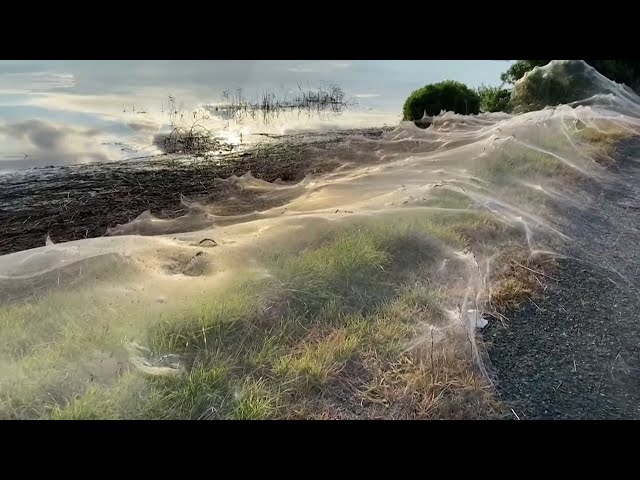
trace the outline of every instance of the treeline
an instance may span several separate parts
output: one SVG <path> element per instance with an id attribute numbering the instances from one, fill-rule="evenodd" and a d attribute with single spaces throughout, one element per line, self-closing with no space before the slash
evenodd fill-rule
<path id="1" fill-rule="evenodd" d="M 449 80 L 428 85 L 411 93 L 403 107 L 403 116 L 405 120 L 419 120 L 423 115 L 432 116 L 437 115 L 443 110 L 463 114 L 476 114 L 482 112 L 495 112 L 520 113 L 569 102 L 594 94 L 592 79 L 588 70 L 590 66 L 609 79 L 625 85 L 635 91 L 640 91 L 640 60 L 590 60 L 567 62 L 553 65 L 554 70 L 552 75 L 544 75 L 540 69 L 528 76 L 526 82 L 517 82 L 537 67 L 548 65 L 552 60 L 517 60 L 508 70 L 501 74 L 502 86 L 482 86 L 477 89 L 472 89 L 459 82 Z"/>

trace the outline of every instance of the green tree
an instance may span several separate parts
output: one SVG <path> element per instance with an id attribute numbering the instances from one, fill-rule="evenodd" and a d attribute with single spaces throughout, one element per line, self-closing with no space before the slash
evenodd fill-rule
<path id="1" fill-rule="evenodd" d="M 637 92 L 640 91 L 640 60 L 585 60 L 585 62 L 592 66 L 604 76 L 618 83 L 622 83 L 626 85 Z"/>
<path id="2" fill-rule="evenodd" d="M 622 83 L 636 91 L 640 91 L 640 60 L 602 60 L 586 59 L 585 62 L 593 67 L 604 76 L 618 83 Z M 518 60 L 505 72 L 501 76 L 502 81 L 510 84 L 514 84 L 535 67 L 548 64 L 551 60 Z"/>
<path id="3" fill-rule="evenodd" d="M 403 116 L 404 120 L 417 120 L 423 117 L 425 110 L 428 116 L 438 115 L 442 111 L 452 111 L 459 114 L 477 114 L 480 110 L 480 98 L 477 93 L 470 89 L 465 85 L 459 82 L 449 80 L 428 85 L 414 91 L 406 100 L 403 107 Z"/>
<path id="4" fill-rule="evenodd" d="M 522 78 L 527 72 L 532 70 L 535 66 L 542 66 L 547 64 L 552 60 L 518 60 L 505 72 L 501 74 L 501 79 L 504 83 L 513 84 Z"/>
<path id="5" fill-rule="evenodd" d="M 543 69 L 535 69 L 515 84 L 511 92 L 510 107 L 515 113 L 520 113 L 543 109 L 548 106 L 554 106 L 588 98 L 599 92 L 599 85 L 593 80 L 593 68 L 581 61 L 571 61 L 554 63 Z"/>
<path id="6" fill-rule="evenodd" d="M 477 92 L 480 98 L 480 110 L 484 112 L 507 112 L 510 110 L 509 105 L 511 94 L 510 90 L 500 87 L 495 87 L 482 85 L 478 88 Z"/>

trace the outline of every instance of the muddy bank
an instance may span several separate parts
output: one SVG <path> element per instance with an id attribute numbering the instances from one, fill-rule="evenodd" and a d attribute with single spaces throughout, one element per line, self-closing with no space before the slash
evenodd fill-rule
<path id="1" fill-rule="evenodd" d="M 557 205 L 571 221 L 563 229 L 572 239 L 560 252 L 570 258 L 559 258 L 557 267 L 544 278 L 545 288 L 543 299 L 536 302 L 526 301 L 522 310 L 508 312 L 505 324 L 492 320 L 483 334 L 500 397 L 513 412 L 513 418 L 532 419 L 640 419 L 640 264 L 640 170 L 635 159 L 640 158 L 640 141 L 635 139 L 619 146 L 616 158 L 620 183 L 607 187 L 594 183 L 585 184 L 585 190 L 592 201 L 584 211 Z"/>
<path id="2" fill-rule="evenodd" d="M 282 137 L 241 152 L 232 153 L 221 158 L 202 159 L 174 156 L 163 156 L 134 161 L 53 168 L 44 168 L 7 175 L 0 175 L 0 255 L 43 246 L 48 235 L 54 243 L 102 236 L 111 227 L 129 222 L 146 210 L 161 218 L 176 218 L 187 211 L 183 198 L 214 207 L 214 213 L 223 215 L 253 212 L 276 206 L 240 189 L 232 182 L 221 181 L 235 175 L 239 177 L 249 172 L 256 178 L 270 182 L 279 181 L 290 183 L 299 181 L 307 175 L 330 171 L 341 165 L 339 151 L 349 148 L 344 143 L 355 135 L 364 139 L 377 139 L 387 130 L 383 128 L 321 134 Z"/>

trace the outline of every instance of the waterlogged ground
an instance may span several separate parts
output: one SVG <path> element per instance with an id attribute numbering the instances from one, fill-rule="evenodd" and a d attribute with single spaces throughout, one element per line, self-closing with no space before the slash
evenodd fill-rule
<path id="1" fill-rule="evenodd" d="M 262 157 L 253 153 L 222 166 L 185 162 L 155 169 L 123 167 L 52 174 L 54 188 L 64 189 L 64 174 L 91 184 L 74 202 L 102 199 L 84 221 L 98 223 L 107 235 L 66 242 L 61 230 L 50 235 L 55 243 L 24 251 L 19 245 L 0 258 L 0 416 L 7 418 L 238 418 L 630 418 L 637 415 L 636 348 L 637 263 L 632 262 L 637 225 L 629 213 L 637 202 L 636 144 L 640 121 L 636 115 L 640 100 L 594 76 L 603 93 L 584 103 L 520 115 L 441 116 L 427 131 L 405 122 L 390 131 L 354 132 L 311 144 L 300 142 Z M 121 208 L 125 192 L 136 191 L 135 199 L 125 203 L 127 223 L 98 211 L 108 197 L 93 178 L 115 190 Z M 13 183 L 14 192 L 26 192 L 22 217 L 37 209 L 38 188 Z M 120 185 L 107 172 L 126 172 Z M 61 197 L 54 215 L 67 215 Z M 162 205 L 162 191 L 170 192 L 173 199 Z"/>
<path id="2" fill-rule="evenodd" d="M 130 222 L 144 212 L 149 211 L 160 218 L 175 218 L 187 213 L 189 208 L 186 202 L 198 202 L 215 207 L 211 211 L 218 214 L 247 213 L 272 207 L 282 203 L 285 199 L 269 201 L 257 195 L 243 191 L 231 177 L 249 174 L 258 179 L 270 182 L 296 183 L 308 175 L 326 172 L 344 164 L 347 138 L 379 138 L 387 129 L 380 128 L 333 133 L 283 136 L 275 143 L 263 143 L 258 146 L 224 155 L 205 158 L 181 155 L 164 155 L 140 160 L 35 169 L 0 176 L 0 255 L 42 246 L 48 237 L 54 243 L 101 236 L 111 227 Z"/>

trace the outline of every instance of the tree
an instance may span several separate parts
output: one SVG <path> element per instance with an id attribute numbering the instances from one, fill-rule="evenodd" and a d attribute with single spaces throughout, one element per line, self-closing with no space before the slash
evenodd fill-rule
<path id="1" fill-rule="evenodd" d="M 606 77 L 618 83 L 622 83 L 626 85 L 637 92 L 640 91 L 640 60 L 585 60 L 585 62 L 594 67 L 599 72 Z"/>
<path id="2" fill-rule="evenodd" d="M 600 60 L 586 59 L 585 62 L 593 67 L 600 73 L 606 77 L 618 83 L 622 83 L 636 91 L 640 91 L 640 60 Z M 502 81 L 510 84 L 514 84 L 535 67 L 548 64 L 551 60 L 518 60 L 505 72 L 501 76 Z"/>
<path id="3" fill-rule="evenodd" d="M 541 69 L 534 69 L 514 85 L 511 92 L 510 107 L 514 113 L 522 113 L 585 99 L 601 92 L 601 85 L 594 81 L 594 68 L 583 61 L 554 62 Z"/>
<path id="4" fill-rule="evenodd" d="M 509 112 L 509 105 L 511 94 L 510 90 L 500 87 L 483 86 L 478 88 L 477 92 L 480 98 L 480 110 L 484 112 Z"/>
<path id="5" fill-rule="evenodd" d="M 434 116 L 439 114 L 443 111 L 452 111 L 459 114 L 475 114 L 479 113 L 480 107 L 480 98 L 477 93 L 470 89 L 465 85 L 459 82 L 449 80 L 428 85 L 414 91 L 406 100 L 403 107 L 403 116 L 404 120 L 417 120 L 423 117 L 425 110 L 428 116 Z"/>
<path id="6" fill-rule="evenodd" d="M 513 84 L 522 78 L 526 73 L 530 71 L 537 66 L 542 66 L 547 64 L 552 60 L 518 60 L 505 72 L 501 74 L 501 79 L 504 83 Z"/>

